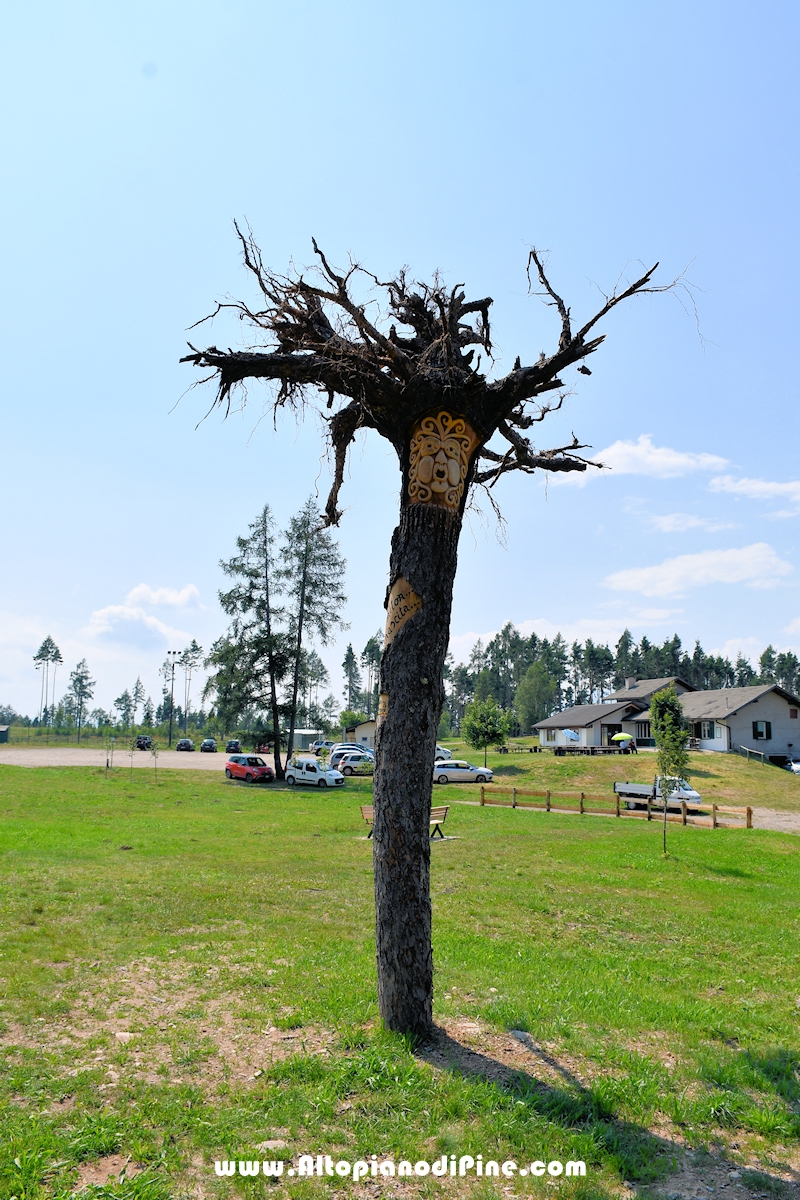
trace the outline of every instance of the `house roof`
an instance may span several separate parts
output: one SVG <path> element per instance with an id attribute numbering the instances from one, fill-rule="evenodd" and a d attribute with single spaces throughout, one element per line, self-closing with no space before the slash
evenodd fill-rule
<path id="1" fill-rule="evenodd" d="M 800 706 L 800 700 L 776 684 L 765 684 L 745 687 L 699 691 L 679 696 L 685 717 L 692 720 L 707 719 L 723 719 L 733 715 L 747 705 L 774 691 L 785 699 L 791 704 Z"/>
<path id="2" fill-rule="evenodd" d="M 369 718 L 368 720 L 347 726 L 346 732 L 355 731 L 362 728 L 376 725 L 376 718 Z"/>
<path id="3" fill-rule="evenodd" d="M 693 685 L 680 677 L 675 676 L 662 678 L 637 680 L 635 687 L 629 689 L 623 688 L 609 695 L 608 700 L 620 702 L 624 700 L 638 701 L 647 703 L 655 692 L 659 691 L 675 683 L 679 684 L 689 692 L 693 692 L 696 690 Z"/>
<path id="4" fill-rule="evenodd" d="M 607 704 L 577 705 L 562 711 L 534 725 L 535 729 L 550 728 L 563 729 L 588 727 L 599 721 L 605 724 L 609 723 L 618 724 L 627 717 L 629 710 L 639 711 L 638 706 L 626 703 L 614 705 Z"/>

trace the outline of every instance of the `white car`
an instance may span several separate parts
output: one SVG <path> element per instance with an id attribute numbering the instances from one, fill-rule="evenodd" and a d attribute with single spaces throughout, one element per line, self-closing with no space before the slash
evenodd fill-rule
<path id="1" fill-rule="evenodd" d="M 374 752 L 371 748 L 354 744 L 338 744 L 330 751 L 329 760 L 329 766 L 338 768 L 344 756 L 351 753 L 357 753 L 365 755 L 371 759 L 374 764 Z"/>
<path id="2" fill-rule="evenodd" d="M 452 751 L 437 744 L 435 751 L 435 761 L 448 760 L 452 760 Z"/>
<path id="3" fill-rule="evenodd" d="M 374 758 L 369 754 L 359 751 L 345 752 L 337 762 L 336 769 L 346 776 L 351 776 L 355 774 L 364 775 L 372 775 L 375 767 Z"/>
<path id="4" fill-rule="evenodd" d="M 493 773 L 491 769 L 475 766 L 465 761 L 452 759 L 445 761 L 434 762 L 433 773 L 434 782 L 441 784 L 461 782 L 469 782 L 484 783 L 491 782 L 493 778 Z"/>
<path id="5" fill-rule="evenodd" d="M 332 745 L 329 749 L 329 754 L 334 754 L 341 751 L 360 751 L 368 754 L 374 756 L 374 749 L 364 744 L 338 742 Z"/>
<path id="6" fill-rule="evenodd" d="M 341 786 L 344 784 L 344 776 L 337 770 L 327 769 L 315 759 L 301 759 L 293 758 L 287 765 L 285 777 L 287 783 L 290 787 L 299 784 L 310 784 L 321 788 Z"/>
<path id="7" fill-rule="evenodd" d="M 795 774 L 800 775 L 800 760 L 789 760 L 785 765 L 785 769 Z"/>

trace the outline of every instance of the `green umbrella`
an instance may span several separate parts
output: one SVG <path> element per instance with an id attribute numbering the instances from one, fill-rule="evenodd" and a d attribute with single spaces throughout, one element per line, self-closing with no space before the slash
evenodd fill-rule
<path id="1" fill-rule="evenodd" d="M 632 740 L 633 735 L 626 733 L 616 733 L 610 740 L 613 742 L 618 742 L 626 740 Z"/>

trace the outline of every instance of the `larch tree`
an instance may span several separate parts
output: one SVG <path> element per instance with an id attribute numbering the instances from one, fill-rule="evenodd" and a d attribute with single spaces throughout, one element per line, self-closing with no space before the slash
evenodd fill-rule
<path id="1" fill-rule="evenodd" d="M 387 1028 L 424 1035 L 432 1026 L 433 971 L 428 826 L 436 736 L 444 697 L 443 676 L 459 538 L 465 506 L 473 489 L 482 487 L 493 504 L 495 483 L 509 472 L 583 472 L 588 464 L 577 438 L 549 450 L 535 447 L 529 432 L 564 402 L 563 372 L 572 366 L 591 375 L 584 362 L 605 340 L 595 327 L 616 306 L 633 295 L 666 290 L 652 283 L 655 267 L 608 295 L 594 315 L 574 329 L 569 308 L 550 284 L 542 256 L 534 249 L 528 256 L 530 286 L 557 312 L 560 325 L 556 349 L 525 366 L 518 356 L 510 373 L 495 379 L 480 370 L 483 356 L 491 360 L 490 297 L 468 300 L 460 284 L 448 289 L 437 275 L 430 284 L 413 282 L 404 270 L 384 283 L 355 263 L 340 273 L 313 241 L 317 267 L 283 276 L 267 268 L 251 232 L 237 229 L 246 264 L 259 293 L 256 305 L 230 300 L 214 311 L 231 308 L 249 330 L 251 346 L 239 350 L 191 347 L 187 360 L 217 383 L 216 403 L 228 412 L 233 391 L 253 379 L 274 384 L 273 410 L 289 405 L 301 409 L 318 393 L 329 433 L 333 480 L 322 523 L 337 524 L 342 514 L 338 506 L 348 451 L 360 429 L 373 429 L 394 446 L 401 475 L 399 521 L 392 538 L 386 599 L 387 618 L 381 662 L 374 785 L 374 872 L 379 1011 Z M 372 290 L 363 300 L 355 291 L 363 282 Z"/>

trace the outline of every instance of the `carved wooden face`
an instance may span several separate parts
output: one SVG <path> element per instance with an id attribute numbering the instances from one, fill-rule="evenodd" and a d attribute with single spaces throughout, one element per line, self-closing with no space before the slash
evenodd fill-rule
<path id="1" fill-rule="evenodd" d="M 436 504 L 455 509 L 460 505 L 471 455 L 478 442 L 477 436 L 464 418 L 443 412 L 422 418 L 414 428 L 410 445 L 409 480 L 409 502 L 414 503 Z"/>

